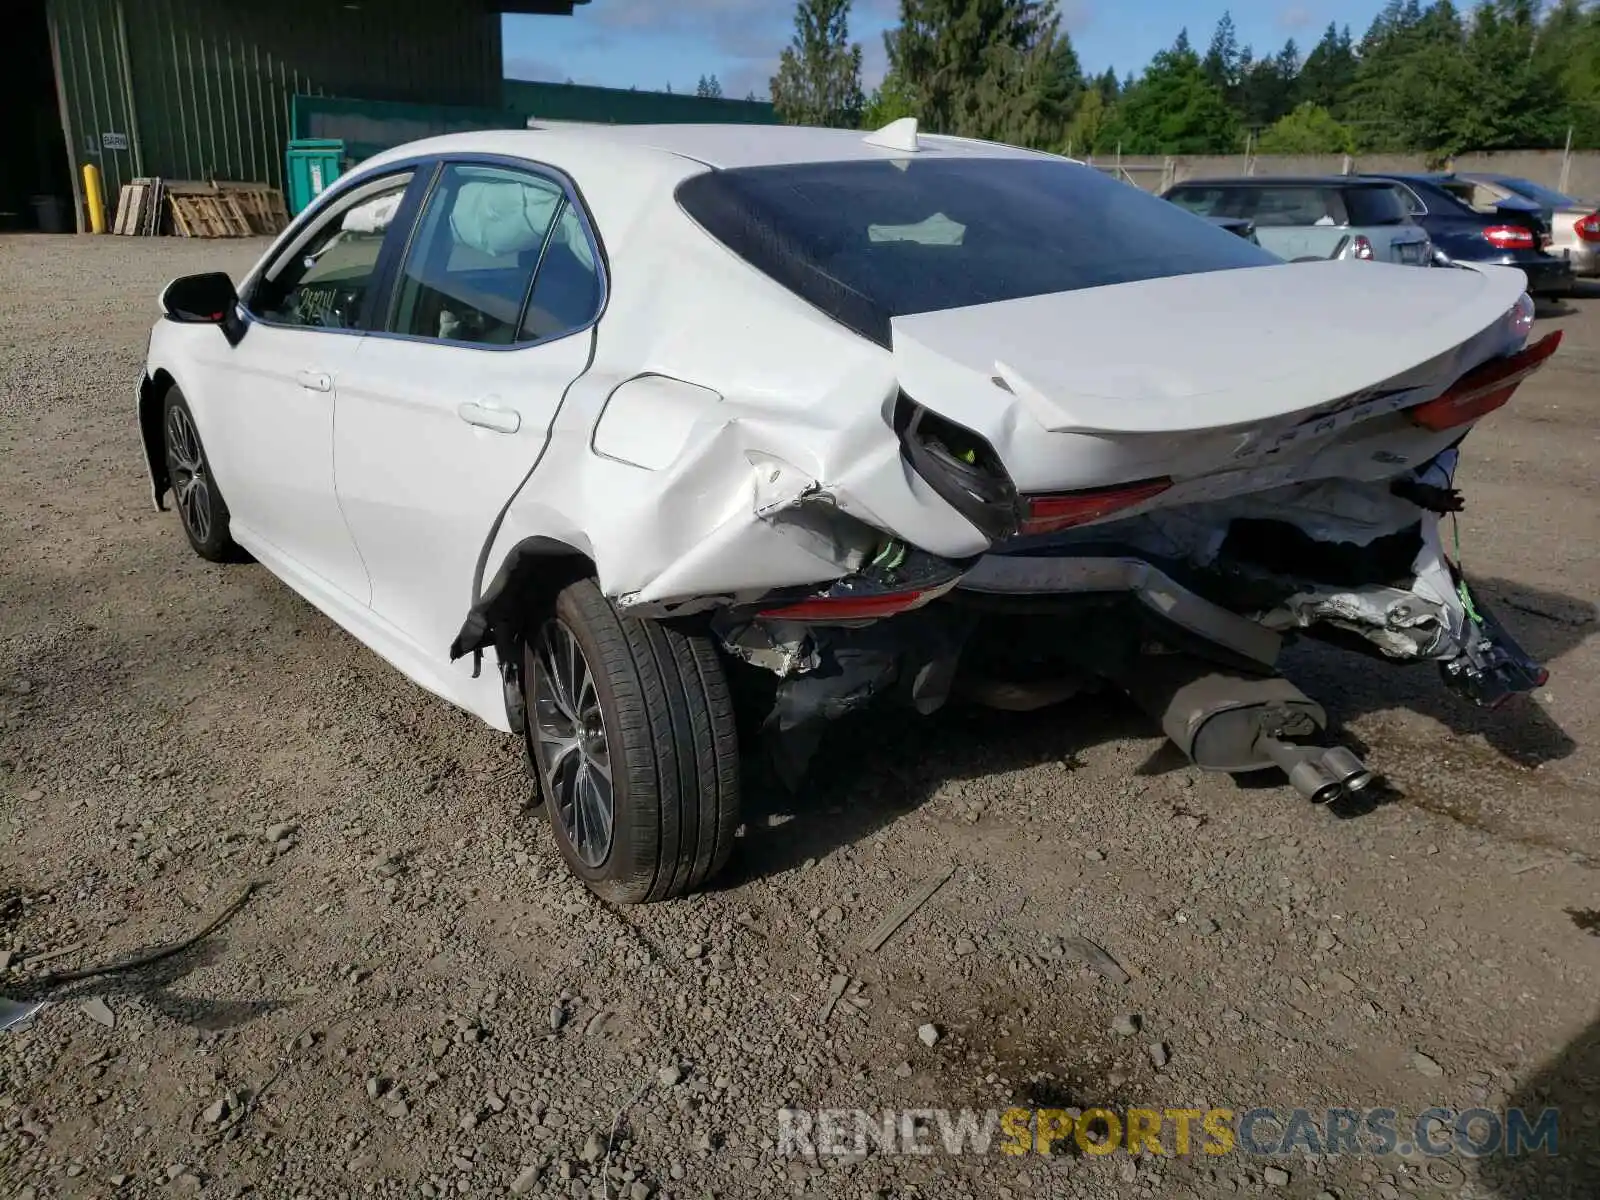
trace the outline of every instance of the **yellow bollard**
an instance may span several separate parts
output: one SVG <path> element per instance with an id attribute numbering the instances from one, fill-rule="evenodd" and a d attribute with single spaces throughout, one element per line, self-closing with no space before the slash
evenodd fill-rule
<path id="1" fill-rule="evenodd" d="M 97 165 L 87 162 L 82 169 L 86 201 L 91 233 L 102 234 L 106 232 L 105 205 L 101 182 L 101 172 Z"/>

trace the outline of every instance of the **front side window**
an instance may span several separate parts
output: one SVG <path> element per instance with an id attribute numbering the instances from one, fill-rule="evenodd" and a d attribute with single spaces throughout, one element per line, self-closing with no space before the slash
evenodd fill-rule
<path id="1" fill-rule="evenodd" d="M 344 330 L 360 330 L 383 243 L 411 180 L 410 174 L 361 190 L 347 203 L 338 206 L 306 243 L 273 265 L 257 286 L 249 302 L 252 313 L 265 321 L 288 326 Z"/>
<path id="2" fill-rule="evenodd" d="M 1092 168 L 1054 158 L 951 156 L 794 164 L 707 171 L 680 183 L 676 198 L 689 217 L 751 265 L 861 335 L 888 346 L 892 317 L 1148 279 L 1279 263 L 1275 256 L 1161 198 L 1134 189 Z"/>
<path id="3" fill-rule="evenodd" d="M 1409 206 L 1403 199 L 1396 188 L 1383 186 L 1360 186 L 1347 189 L 1343 197 L 1348 212 L 1350 224 L 1360 226 L 1375 226 L 1405 223 L 1409 217 Z"/>
<path id="4" fill-rule="evenodd" d="M 478 346 L 502 346 L 543 340 L 585 326 L 596 313 L 600 289 L 595 256 L 580 218 L 560 184 L 541 176 L 497 167 L 458 164 L 445 167 L 430 196 L 405 261 L 386 330 L 403 335 Z"/>

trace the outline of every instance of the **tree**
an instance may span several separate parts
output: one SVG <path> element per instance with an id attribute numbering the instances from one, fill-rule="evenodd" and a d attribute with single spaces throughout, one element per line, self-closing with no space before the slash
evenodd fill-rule
<path id="1" fill-rule="evenodd" d="M 696 95 L 701 98 L 708 98 L 719 99 L 723 97 L 723 90 L 717 75 L 713 74 L 709 76 L 701 75 L 696 90 Z"/>
<path id="2" fill-rule="evenodd" d="M 1486 150 L 1555 145 L 1564 136 L 1567 124 L 1559 78 L 1535 53 L 1535 20 L 1528 0 L 1512 0 L 1498 8 L 1484 2 L 1476 9 L 1465 47 L 1465 69 L 1481 83 L 1462 99 L 1458 130 L 1462 148 Z"/>
<path id="3" fill-rule="evenodd" d="M 1144 154 L 1202 154 L 1232 152 L 1240 147 L 1238 118 L 1220 90 L 1206 78 L 1199 58 L 1183 33 L 1171 49 L 1157 53 L 1141 78 L 1122 93 L 1114 119 L 1102 135 L 1128 152 Z"/>
<path id="4" fill-rule="evenodd" d="M 879 87 L 868 97 L 860 126 L 868 130 L 880 129 L 894 121 L 909 116 L 918 116 L 915 93 L 897 73 L 890 70 Z"/>
<path id="5" fill-rule="evenodd" d="M 1310 104 L 1334 112 L 1343 104 L 1356 77 L 1357 63 L 1348 26 L 1340 30 L 1331 22 L 1320 40 L 1307 56 L 1295 81 L 1295 98 L 1299 104 Z"/>
<path id="6" fill-rule="evenodd" d="M 1106 135 L 1111 125 L 1112 109 L 1105 101 L 1100 88 L 1090 88 L 1085 93 L 1067 127 L 1064 151 L 1073 156 L 1086 156 L 1103 153 L 1116 148 L 1107 144 Z"/>
<path id="7" fill-rule="evenodd" d="M 1264 154 L 1305 155 L 1353 152 L 1354 140 L 1350 130 L 1335 119 L 1327 109 L 1307 102 L 1283 117 L 1262 133 L 1258 143 L 1259 151 Z"/>
<path id="8" fill-rule="evenodd" d="M 782 52 L 778 72 L 771 80 L 771 97 L 781 119 L 790 124 L 831 126 L 857 128 L 865 102 L 860 81 L 862 57 L 861 45 L 849 41 L 848 28 L 851 0 L 799 0 L 794 17 L 795 32 L 789 46 Z"/>
<path id="9" fill-rule="evenodd" d="M 1227 94 L 1239 83 L 1240 71 L 1240 56 L 1235 25 L 1230 12 L 1224 11 L 1215 30 L 1208 50 L 1202 62 L 1203 72 L 1210 83 Z"/>
<path id="10" fill-rule="evenodd" d="M 916 114 L 930 130 L 1052 148 L 1060 144 L 1068 117 L 1082 88 L 1077 56 L 1061 27 L 1054 0 L 900 0 L 900 25 L 884 36 L 891 69 L 914 99 Z"/>
<path id="11" fill-rule="evenodd" d="M 1291 37 L 1277 55 L 1250 63 L 1233 95 L 1234 105 L 1247 127 L 1258 128 L 1270 125 L 1289 113 L 1294 105 L 1294 93 L 1300 65 L 1297 46 Z"/>

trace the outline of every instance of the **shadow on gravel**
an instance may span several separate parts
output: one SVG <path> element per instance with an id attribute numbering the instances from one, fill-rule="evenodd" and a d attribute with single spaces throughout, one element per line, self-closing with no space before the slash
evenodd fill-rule
<path id="1" fill-rule="evenodd" d="M 791 797 L 755 769 L 746 776 L 745 833 L 719 886 L 727 888 L 793 868 L 845 846 L 857 844 L 927 801 L 946 781 L 983 778 L 1004 789 L 998 777 L 1049 762 L 1072 764 L 1078 751 L 1111 740 L 1156 736 L 1156 725 L 1115 692 L 1106 691 L 1032 713 L 1007 713 L 954 705 L 927 719 L 889 709 L 841 722 L 829 730 L 798 796 Z M 1497 711 L 1480 709 L 1446 690 L 1433 664 L 1402 667 L 1305 641 L 1285 655 L 1285 672 L 1334 716 L 1336 738 L 1365 756 L 1369 748 L 1338 724 L 1364 714 L 1411 708 L 1465 737 L 1480 735 L 1501 754 L 1525 767 L 1568 757 L 1577 745 L 1543 708 L 1527 697 L 1516 697 Z M 1593 603 L 1498 579 L 1478 579 L 1473 587 L 1531 655 L 1549 664 L 1588 638 L 1598 615 Z M 1164 743 L 1131 774 L 1148 777 L 1183 767 L 1187 760 L 1169 743 Z M 1338 817 L 1358 817 L 1400 797 L 1382 783 L 1337 810 Z M 1286 786 L 1281 773 L 1265 772 L 1235 778 L 1245 788 Z"/>
<path id="2" fill-rule="evenodd" d="M 115 1013 L 118 998 L 136 997 L 173 1023 L 205 1031 L 221 1031 L 237 1028 L 270 1013 L 292 1005 L 294 1001 L 265 1000 L 245 1001 L 180 994 L 172 989 L 197 969 L 213 965 L 226 956 L 226 944 L 218 937 L 159 962 L 128 970 L 124 973 L 60 987 L 47 994 L 31 988 L 26 982 L 7 990 L 14 998 L 27 1001 L 49 999 L 52 1003 L 74 1006 L 92 997 L 102 998 Z"/>
<path id="3" fill-rule="evenodd" d="M 1079 750 L 1111 740 L 1149 736 L 1158 731 L 1133 705 L 1110 692 L 1031 713 L 1010 713 L 953 705 L 926 719 L 898 710 L 874 711 L 830 728 L 798 796 L 791 796 L 751 771 L 744 798 L 746 832 L 717 887 L 728 888 L 789 869 L 842 847 L 856 845 L 926 802 L 948 781 L 982 779 L 987 784 L 982 801 L 1005 789 L 1001 776 L 1056 761 L 1072 767 Z"/>
<path id="4" fill-rule="evenodd" d="M 1532 1126 L 1547 1107 L 1558 1110 L 1558 1141 L 1555 1156 L 1539 1151 L 1515 1157 L 1499 1156 L 1481 1161 L 1478 1172 L 1482 1183 L 1499 1200 L 1592 1200 L 1600 1191 L 1600 1067 L 1600 1018 L 1510 1096 L 1507 1107 L 1521 1109 Z"/>

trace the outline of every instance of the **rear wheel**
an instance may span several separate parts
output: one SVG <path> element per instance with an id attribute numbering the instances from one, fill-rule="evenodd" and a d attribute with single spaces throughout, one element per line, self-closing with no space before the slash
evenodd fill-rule
<path id="1" fill-rule="evenodd" d="M 194 552 L 211 562 L 239 561 L 244 555 L 230 536 L 230 513 L 213 476 L 193 416 L 181 391 L 173 386 L 168 391 L 163 402 L 162 427 L 168 478 L 182 525 Z"/>
<path id="2" fill-rule="evenodd" d="M 555 840 L 571 870 L 601 897 L 619 903 L 639 903 L 679 897 L 702 886 L 728 860 L 739 815 L 739 756 L 734 710 L 720 660 L 710 638 L 657 623 L 619 616 L 592 580 L 582 579 L 561 591 L 552 610 L 530 636 L 524 650 L 525 707 L 532 758 Z"/>

